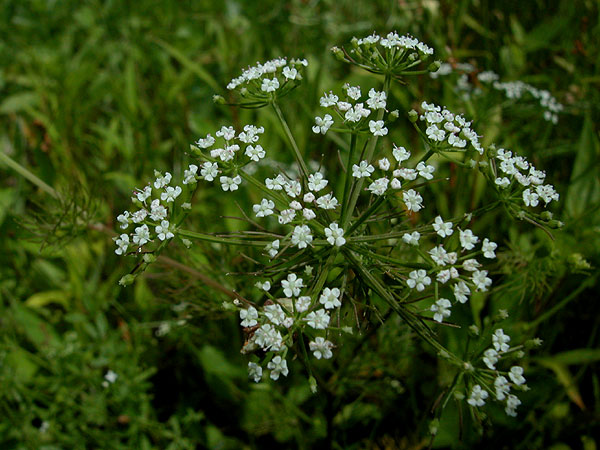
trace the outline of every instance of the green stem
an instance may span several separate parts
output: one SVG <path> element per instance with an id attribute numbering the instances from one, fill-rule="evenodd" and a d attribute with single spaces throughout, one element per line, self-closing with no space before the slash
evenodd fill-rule
<path id="1" fill-rule="evenodd" d="M 385 200 L 384 196 L 380 196 L 352 225 L 345 233 L 346 236 L 350 236 L 352 232 L 374 213 L 383 203 Z"/>
<path id="2" fill-rule="evenodd" d="M 195 232 L 187 230 L 178 229 L 176 232 L 179 236 L 210 242 L 231 245 L 263 246 L 264 246 L 269 242 L 265 241 L 258 241 L 244 240 L 228 238 L 219 237 Z"/>
<path id="3" fill-rule="evenodd" d="M 347 215 L 349 211 L 348 206 L 348 201 L 352 180 L 353 179 L 352 174 L 351 167 L 353 162 L 355 150 L 356 149 L 357 137 L 356 133 L 352 133 L 346 168 L 345 180 L 341 212 L 341 221 L 344 225 L 347 221 Z"/>
<path id="4" fill-rule="evenodd" d="M 303 159 L 298 146 L 284 117 L 277 103 L 274 101 L 272 105 L 292 147 L 296 161 L 301 169 L 302 174 L 305 179 L 308 179 L 308 170 Z"/>
<path id="5" fill-rule="evenodd" d="M 0 161 L 5 163 L 9 167 L 28 180 L 53 197 L 58 200 L 60 196 L 57 191 L 34 174 L 26 168 L 21 165 L 15 161 L 3 152 L 0 152 Z"/>

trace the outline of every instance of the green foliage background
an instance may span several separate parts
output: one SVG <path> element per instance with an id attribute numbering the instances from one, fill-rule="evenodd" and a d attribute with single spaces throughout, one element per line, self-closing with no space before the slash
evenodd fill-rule
<path id="1" fill-rule="evenodd" d="M 600 263 L 600 83 L 599 10 L 597 2 L 399 0 L 358 2 L 347 0 L 239 1 L 5 1 L 0 5 L 0 154 L 9 156 L 0 160 L 0 447 L 9 449 L 106 448 L 264 448 L 270 446 L 356 448 L 423 448 L 431 443 L 427 433 L 434 401 L 447 381 L 447 367 L 433 359 L 398 318 L 366 321 L 338 350 L 335 361 L 316 364 L 325 387 L 313 396 L 299 362 L 286 381 L 256 385 L 246 381 L 245 360 L 238 352 L 244 338 L 234 317 L 220 308 L 229 291 L 242 289 L 248 280 L 226 274 L 246 271 L 248 262 L 234 250 L 199 243 L 191 252 L 175 245 L 135 284 L 124 289 L 116 282 L 131 269 L 132 261 L 114 255 L 114 217 L 128 207 L 131 190 L 149 181 L 156 169 L 182 173 L 189 143 L 227 123 L 256 123 L 273 132 L 267 148 L 284 159 L 287 154 L 274 117 L 268 111 L 248 112 L 214 106 L 210 98 L 247 65 L 281 55 L 307 57 L 310 63 L 307 81 L 285 110 L 301 147 L 316 157 L 336 152 L 344 142 L 321 141 L 309 131 L 321 93 L 347 81 L 374 86 L 375 80 L 332 59 L 329 48 L 374 31 L 411 33 L 435 48 L 438 59 L 472 63 L 480 70 L 495 70 L 503 81 L 519 79 L 551 92 L 566 108 L 555 127 L 542 120 L 533 102 L 508 102 L 498 94 L 464 101 L 455 91 L 456 76 L 435 80 L 425 76 L 393 91 L 392 99 L 405 112 L 426 98 L 467 114 L 486 141 L 527 155 L 562 195 L 554 214 L 567 224 L 551 238 L 529 224 L 514 224 L 494 216 L 478 227 L 491 229 L 503 248 L 495 275 L 506 287 L 472 302 L 472 322 L 503 308 L 512 314 L 504 327 L 522 338 L 541 337 L 545 344 L 530 357 L 526 371 L 529 386 L 517 421 L 490 410 L 494 425 L 478 428 L 451 405 L 443 412 L 434 448 L 597 448 L 594 433 L 600 426 L 598 267 Z M 237 206 L 208 189 L 199 194 L 190 222 L 198 229 L 213 227 L 218 217 L 240 214 Z M 462 191 L 436 192 L 439 211 L 463 211 L 485 200 Z M 388 140 L 409 146 L 416 138 L 401 119 Z M 119 376 L 107 389 L 101 382 L 109 368 Z M 223 220 L 223 231 L 239 230 L 239 221 Z M 256 198 L 240 199 L 245 210 Z M 458 335 L 447 334 L 447 346 Z"/>

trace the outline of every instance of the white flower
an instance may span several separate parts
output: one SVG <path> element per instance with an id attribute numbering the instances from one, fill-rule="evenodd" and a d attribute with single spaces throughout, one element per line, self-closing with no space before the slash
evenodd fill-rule
<path id="1" fill-rule="evenodd" d="M 145 225 L 140 226 L 135 229 L 135 234 L 133 237 L 133 242 L 139 246 L 141 246 L 150 241 L 149 229 L 148 226 L 144 224 Z"/>
<path id="2" fill-rule="evenodd" d="M 309 296 L 301 296 L 296 300 L 295 305 L 296 312 L 301 313 L 302 313 L 308 310 L 310 306 L 311 302 L 311 297 Z"/>
<path id="3" fill-rule="evenodd" d="M 267 368 L 271 370 L 270 374 L 270 378 L 274 380 L 278 380 L 280 374 L 287 376 L 289 372 L 287 365 L 287 361 L 281 358 L 281 356 L 277 355 L 268 363 Z"/>
<path id="4" fill-rule="evenodd" d="M 218 164 L 216 163 L 206 162 L 202 167 L 201 171 L 201 175 L 205 180 L 210 182 L 214 180 L 218 174 Z"/>
<path id="5" fill-rule="evenodd" d="M 495 379 L 494 384 L 496 391 L 496 396 L 497 400 L 501 401 L 505 399 L 510 390 L 510 385 L 507 379 L 503 376 L 499 376 Z"/>
<path id="6" fill-rule="evenodd" d="M 303 200 L 306 203 L 312 203 L 315 199 L 315 195 L 311 192 L 309 192 L 305 194 L 304 193 Z"/>
<path id="7" fill-rule="evenodd" d="M 437 281 L 444 283 L 448 282 L 451 279 L 457 278 L 459 275 L 458 271 L 453 267 L 449 268 L 451 269 L 446 269 L 439 272 L 438 273 L 436 277 Z"/>
<path id="8" fill-rule="evenodd" d="M 395 159 L 400 163 L 409 159 L 411 154 L 410 152 L 403 147 L 396 147 L 394 143 L 394 149 L 393 147 L 392 153 Z"/>
<path id="9" fill-rule="evenodd" d="M 255 343 L 260 346 L 263 350 L 267 351 L 270 349 L 274 351 L 279 351 L 283 344 L 283 340 L 280 332 L 270 324 L 265 324 L 256 330 L 253 338 Z"/>
<path id="10" fill-rule="evenodd" d="M 179 186 L 173 187 L 172 186 L 168 186 L 165 191 L 161 195 L 161 200 L 168 202 L 172 202 L 181 194 L 182 190 L 183 189 Z"/>
<path id="11" fill-rule="evenodd" d="M 222 137 L 227 141 L 234 139 L 235 135 L 235 131 L 233 127 L 231 126 L 222 126 L 220 130 L 216 132 L 216 136 L 218 137 Z"/>
<path id="12" fill-rule="evenodd" d="M 498 353 L 495 349 L 491 348 L 486 350 L 485 350 L 484 354 L 483 361 L 489 369 L 494 370 L 496 370 L 495 365 L 498 361 L 499 357 Z"/>
<path id="13" fill-rule="evenodd" d="M 343 236 L 344 230 L 338 226 L 338 224 L 334 222 L 324 229 L 325 234 L 327 242 L 332 245 L 340 247 L 346 243 L 346 239 Z"/>
<path id="14" fill-rule="evenodd" d="M 155 231 L 157 234 L 158 238 L 162 241 L 166 239 L 170 239 L 174 237 L 174 235 L 169 229 L 170 225 L 169 221 L 165 220 L 163 220 L 160 225 L 159 225 L 155 227 Z"/>
<path id="15" fill-rule="evenodd" d="M 265 217 L 273 214 L 273 210 L 275 206 L 274 201 L 267 199 L 262 199 L 260 204 L 253 205 L 253 210 L 257 217 Z"/>
<path id="16" fill-rule="evenodd" d="M 510 336 L 504 334 L 503 329 L 497 329 L 492 336 L 493 345 L 496 350 L 500 352 L 504 352 L 508 351 L 510 347 L 509 348 L 508 342 L 510 342 Z"/>
<path id="17" fill-rule="evenodd" d="M 517 385 L 521 385 L 525 383 L 527 381 L 526 380 L 523 376 L 523 368 L 519 366 L 513 366 L 508 374 L 510 379 Z"/>
<path id="18" fill-rule="evenodd" d="M 386 192 L 389 181 L 386 177 L 384 177 L 376 180 L 367 187 L 367 190 L 374 194 L 375 195 L 381 196 L 382 195 Z"/>
<path id="19" fill-rule="evenodd" d="M 309 227 L 305 225 L 296 226 L 292 234 L 291 241 L 293 245 L 297 245 L 301 249 L 306 248 L 308 244 L 312 242 L 313 238 L 311 234 L 311 231 Z"/>
<path id="20" fill-rule="evenodd" d="M 388 130 L 384 125 L 384 121 L 382 120 L 375 121 L 371 120 L 370 122 L 369 120 L 369 127 L 371 132 L 375 136 L 384 136 L 388 134 Z"/>
<path id="21" fill-rule="evenodd" d="M 449 236 L 453 234 L 452 222 L 444 222 L 441 216 L 437 216 L 433 224 L 433 227 L 437 234 L 443 238 Z"/>
<path id="22" fill-rule="evenodd" d="M 368 94 L 370 98 L 366 102 L 369 107 L 373 109 L 385 109 L 386 105 L 386 93 L 382 91 L 383 92 L 378 92 L 371 88 Z"/>
<path id="23" fill-rule="evenodd" d="M 261 90 L 265 92 L 272 92 L 276 91 L 279 87 L 280 85 L 278 79 L 274 77 L 272 80 L 267 78 L 263 79 L 261 87 Z"/>
<path id="24" fill-rule="evenodd" d="M 416 169 L 419 173 L 420 176 L 428 180 L 432 179 L 433 178 L 433 174 L 435 170 L 435 167 L 431 165 L 427 165 L 423 162 L 419 162 L 416 168 Z"/>
<path id="25" fill-rule="evenodd" d="M 420 236 L 421 236 L 419 232 L 415 231 L 411 233 L 405 233 L 402 238 L 403 241 L 408 244 L 411 245 L 417 246 L 419 243 Z"/>
<path id="26" fill-rule="evenodd" d="M 299 195 L 300 195 L 302 186 L 301 185 L 299 181 L 293 180 L 292 181 L 286 182 L 284 186 L 284 188 L 286 192 L 290 197 L 294 198 Z"/>
<path id="27" fill-rule="evenodd" d="M 197 146 L 203 149 L 206 149 L 210 147 L 215 143 L 215 139 L 209 134 L 204 138 L 200 138 L 196 143 Z"/>
<path id="28" fill-rule="evenodd" d="M 482 407 L 485 403 L 485 399 L 487 399 L 489 395 L 487 391 L 483 390 L 480 385 L 475 385 L 472 390 L 470 397 L 466 402 L 472 406 Z"/>
<path id="29" fill-rule="evenodd" d="M 390 162 L 387 158 L 383 158 L 378 161 L 378 165 L 380 169 L 386 171 L 390 169 Z"/>
<path id="30" fill-rule="evenodd" d="M 287 66 L 283 68 L 282 72 L 283 76 L 287 79 L 293 80 L 297 78 L 298 76 L 298 72 L 296 68 L 291 68 Z"/>
<path id="31" fill-rule="evenodd" d="M 422 202 L 423 200 L 422 196 L 412 189 L 411 189 L 406 192 L 403 192 L 403 200 L 406 205 L 408 210 L 416 212 L 423 208 Z"/>
<path id="32" fill-rule="evenodd" d="M 324 177 L 322 173 L 318 172 L 309 175 L 308 180 L 308 187 L 311 191 L 318 192 L 327 186 L 328 182 Z M 305 201 L 307 201 L 306 199 L 305 197 Z"/>
<path id="33" fill-rule="evenodd" d="M 280 245 L 280 241 L 278 240 L 274 240 L 274 241 L 268 244 L 265 248 L 271 258 L 275 257 L 277 254 L 279 250 Z"/>
<path id="34" fill-rule="evenodd" d="M 265 315 L 269 320 L 269 321 L 275 325 L 281 325 L 285 322 L 286 317 L 285 313 L 279 304 L 269 304 L 264 307 Z"/>
<path id="35" fill-rule="evenodd" d="M 129 239 L 129 235 L 125 234 L 121 234 L 118 238 L 113 238 L 118 248 L 114 251 L 117 255 L 121 255 L 125 254 L 130 243 Z"/>
<path id="36" fill-rule="evenodd" d="M 329 129 L 333 124 L 334 122 L 331 115 L 327 114 L 322 118 L 320 117 L 315 117 L 315 124 L 312 128 L 313 133 L 317 133 L 326 134 Z"/>
<path id="37" fill-rule="evenodd" d="M 221 184 L 223 191 L 233 191 L 237 190 L 242 181 L 240 176 L 239 175 L 232 178 L 231 177 L 223 176 L 220 177 L 219 180 Z"/>
<path id="38" fill-rule="evenodd" d="M 354 164 L 352 168 L 353 169 L 352 176 L 356 178 L 360 178 L 369 177 L 374 171 L 374 167 L 368 163 L 369 162 L 363 160 L 359 164 L 359 165 Z"/>
<path id="39" fill-rule="evenodd" d="M 296 211 L 295 210 L 290 208 L 291 209 L 286 209 L 281 211 L 278 221 L 281 224 L 286 224 L 292 222 L 295 217 L 296 213 Z"/>
<path id="40" fill-rule="evenodd" d="M 435 247 L 428 252 L 434 262 L 439 266 L 444 266 L 449 263 L 448 257 L 448 253 L 447 252 L 442 245 L 438 245 L 440 246 Z"/>
<path id="41" fill-rule="evenodd" d="M 328 210 L 335 209 L 338 203 L 338 200 L 330 193 L 325 195 L 318 198 L 316 202 L 318 207 L 324 209 Z"/>
<path id="42" fill-rule="evenodd" d="M 521 402 L 516 396 L 511 394 L 512 395 L 508 395 L 507 402 L 505 409 L 506 414 L 512 417 L 516 417 L 517 416 L 516 409 L 521 403 Z"/>
<path id="43" fill-rule="evenodd" d="M 361 91 L 359 86 L 352 86 L 347 83 L 342 87 L 346 90 L 348 96 L 354 100 L 358 100 L 361 96 Z"/>
<path id="44" fill-rule="evenodd" d="M 427 275 L 426 271 L 422 269 L 418 269 L 420 270 L 415 270 L 409 273 L 409 279 L 406 281 L 408 286 L 411 288 L 416 288 L 420 292 L 424 290 L 426 286 L 431 284 L 431 279 Z"/>
<path id="45" fill-rule="evenodd" d="M 287 280 L 282 280 L 281 284 L 283 288 L 284 294 L 288 297 L 293 297 L 291 296 L 298 297 L 300 294 L 300 290 L 304 287 L 302 278 L 298 278 L 296 274 L 291 273 L 287 275 Z"/>
<path id="46" fill-rule="evenodd" d="M 319 299 L 320 303 L 323 304 L 325 309 L 331 309 L 342 306 L 339 299 L 340 295 L 340 290 L 337 288 L 329 289 L 331 288 L 325 288 L 322 293 Z"/>
<path id="47" fill-rule="evenodd" d="M 172 177 L 170 173 L 166 172 L 164 176 L 158 172 L 154 172 L 157 177 L 154 183 L 154 187 L 158 189 L 162 188 L 170 183 Z"/>
<path id="48" fill-rule="evenodd" d="M 195 183 L 196 181 L 196 175 L 198 170 L 198 166 L 193 164 L 190 164 L 188 169 L 184 171 L 184 175 L 183 184 L 188 184 Z"/>
<path id="49" fill-rule="evenodd" d="M 161 205 L 159 200 L 157 199 L 156 199 L 152 201 L 151 205 L 150 218 L 155 221 L 159 221 L 164 219 L 167 217 L 168 213 L 167 209 L 162 205 Z"/>
<path id="50" fill-rule="evenodd" d="M 452 305 L 450 301 L 444 298 L 441 298 L 435 302 L 430 308 L 431 311 L 434 312 L 434 320 L 440 323 L 442 322 L 444 318 L 448 317 L 452 314 L 450 309 Z"/>
<path id="51" fill-rule="evenodd" d="M 470 294 L 470 290 L 466 283 L 462 281 L 460 281 L 456 284 L 455 284 L 453 289 L 454 295 L 457 301 L 464 304 L 468 301 L 468 297 Z"/>
<path id="52" fill-rule="evenodd" d="M 253 307 L 251 306 L 246 309 L 241 309 L 239 313 L 240 318 L 242 321 L 240 323 L 242 327 L 252 327 L 257 325 L 258 311 Z"/>
<path id="53" fill-rule="evenodd" d="M 317 359 L 328 359 L 332 357 L 332 353 L 331 349 L 334 345 L 330 341 L 326 340 L 322 337 L 316 337 L 314 341 L 309 341 L 309 347 L 313 354 Z"/>
<path id="54" fill-rule="evenodd" d="M 494 252 L 497 247 L 497 244 L 493 242 L 486 238 L 485 238 L 482 244 L 482 250 L 484 254 L 483 256 L 487 258 L 492 259 L 496 257 L 495 253 Z"/>
<path id="55" fill-rule="evenodd" d="M 112 384 L 113 383 L 115 382 L 118 377 L 118 376 L 114 371 L 110 370 L 108 370 L 104 377 L 107 382 Z"/>
<path id="56" fill-rule="evenodd" d="M 479 238 L 473 234 L 472 230 L 468 229 L 466 230 L 460 230 L 460 242 L 462 247 L 466 250 L 471 250 L 474 248 L 474 244 L 478 242 Z"/>
<path id="57" fill-rule="evenodd" d="M 440 142 L 444 140 L 446 133 L 445 131 L 440 129 L 434 124 L 429 126 L 426 130 L 426 135 L 427 135 L 429 139 Z"/>
<path id="58" fill-rule="evenodd" d="M 258 162 L 260 159 L 264 158 L 266 154 L 264 150 L 261 145 L 257 145 L 253 146 L 252 145 L 248 145 L 245 151 L 245 155 L 249 157 L 252 161 Z"/>
<path id="59" fill-rule="evenodd" d="M 507 188 L 510 184 L 510 180 L 506 177 L 500 177 L 495 179 L 495 184 L 502 188 L 503 189 Z"/>
<path id="60" fill-rule="evenodd" d="M 308 208 L 304 208 L 302 211 L 302 213 L 303 217 L 307 220 L 311 220 L 315 218 L 316 216 L 315 212 L 312 209 Z"/>
<path id="61" fill-rule="evenodd" d="M 330 321 L 330 317 L 328 313 L 323 309 L 311 312 L 307 315 L 305 319 L 310 327 L 317 329 L 326 329 Z"/>
<path id="62" fill-rule="evenodd" d="M 265 180 L 265 184 L 268 189 L 278 191 L 283 189 L 286 184 L 286 181 L 284 177 L 280 174 L 279 174 L 273 179 L 268 178 Z"/>
<path id="63" fill-rule="evenodd" d="M 257 127 L 253 125 L 249 124 L 244 126 L 244 131 L 238 135 L 238 139 L 242 142 L 249 144 L 257 143 L 259 139 L 258 135 L 264 133 L 264 127 Z"/>
<path id="64" fill-rule="evenodd" d="M 262 378 L 262 367 L 257 364 L 253 362 L 249 362 L 248 365 L 248 377 L 258 384 Z"/>
<path id="65" fill-rule="evenodd" d="M 135 223 L 140 223 L 144 221 L 147 216 L 148 212 L 144 209 L 140 209 L 132 214 L 132 221 Z"/>
<path id="66" fill-rule="evenodd" d="M 476 259 L 468 259 L 463 262 L 463 266 L 464 270 L 470 271 L 473 272 L 478 270 L 478 267 L 482 266 L 481 265 Z"/>
<path id="67" fill-rule="evenodd" d="M 334 94 L 330 91 L 329 95 L 324 93 L 323 95 L 320 99 L 320 106 L 324 107 L 328 107 L 335 106 L 339 100 L 338 96 Z"/>
<path id="68" fill-rule="evenodd" d="M 476 286 L 476 290 L 483 292 L 486 292 L 488 287 L 492 284 L 492 280 L 487 277 L 488 272 L 484 270 L 481 271 L 477 270 L 473 272 L 472 279 L 473 282 Z"/>
<path id="69" fill-rule="evenodd" d="M 120 229 L 125 229 L 128 227 L 129 223 L 129 218 L 130 214 L 129 211 L 124 211 L 123 213 L 118 216 L 117 217 L 117 221 L 121 223 Z"/>
<path id="70" fill-rule="evenodd" d="M 290 208 L 291 208 L 297 211 L 301 210 L 302 209 L 302 205 L 300 202 L 296 201 L 293 201 L 289 203 Z"/>
<path id="71" fill-rule="evenodd" d="M 137 199 L 141 202 L 145 202 L 146 199 L 151 196 L 152 190 L 151 186 L 146 186 L 143 190 L 136 193 L 136 195 Z"/>
<path id="72" fill-rule="evenodd" d="M 398 177 L 411 181 L 416 179 L 417 175 L 417 171 L 413 169 L 406 168 L 402 168 L 400 169 L 394 170 L 393 175 L 394 177 Z"/>

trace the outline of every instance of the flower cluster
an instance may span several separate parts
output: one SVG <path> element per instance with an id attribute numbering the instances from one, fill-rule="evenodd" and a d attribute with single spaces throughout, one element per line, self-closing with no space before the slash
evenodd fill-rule
<path id="1" fill-rule="evenodd" d="M 496 170 L 494 182 L 500 190 L 506 190 L 508 196 L 513 197 L 520 196 L 525 207 L 535 207 L 543 201 L 545 207 L 552 201 L 558 201 L 559 195 L 551 184 L 544 184 L 546 175 L 544 171 L 538 170 L 523 156 L 515 155 L 510 151 L 503 149 L 496 150 Z"/>
<path id="2" fill-rule="evenodd" d="M 422 102 L 421 106 L 424 112 L 418 117 L 425 125 L 425 134 L 429 144 L 435 148 L 459 151 L 466 149 L 469 143 L 479 154 L 483 154 L 483 148 L 479 141 L 479 136 L 470 128 L 471 122 L 466 121 L 462 115 L 455 114 L 437 105 Z"/>
<path id="3" fill-rule="evenodd" d="M 448 63 L 442 63 L 437 71 L 430 74 L 431 78 L 436 78 L 454 73 L 460 73 L 459 77 L 457 81 L 456 89 L 461 95 L 467 99 L 473 95 L 480 96 L 483 92 L 482 87 L 487 85 L 493 89 L 502 93 L 507 99 L 514 100 L 520 100 L 527 94 L 537 100 L 543 112 L 543 117 L 546 121 L 556 124 L 558 121 L 558 114 L 564 110 L 564 106 L 548 91 L 543 89 L 539 89 L 529 84 L 519 80 L 515 81 L 502 82 L 499 75 L 492 71 L 481 71 L 476 74 L 478 85 L 472 84 L 469 80 L 469 76 L 474 74 L 478 71 L 476 67 L 467 63 L 460 63 L 452 65 Z"/>
<path id="4" fill-rule="evenodd" d="M 281 97 L 287 94 L 299 84 L 302 79 L 302 70 L 309 65 L 306 59 L 289 59 L 281 57 L 263 63 L 259 63 L 242 71 L 241 75 L 231 80 L 227 86 L 227 90 L 239 90 L 240 95 L 249 101 L 240 104 L 243 106 L 250 106 L 254 107 L 261 106 L 268 103 L 277 97 Z"/>
<path id="5" fill-rule="evenodd" d="M 399 36 L 396 32 L 391 32 L 384 36 L 375 34 L 362 38 L 352 38 L 352 48 L 347 52 L 337 47 L 332 47 L 332 52 L 340 59 L 360 67 L 371 72 L 383 74 L 387 73 L 396 76 L 406 75 L 416 73 L 423 73 L 416 70 L 417 66 L 431 59 L 434 53 L 432 48 L 410 35 Z M 437 70 L 440 63 L 432 65 L 431 70 Z"/>
<path id="6" fill-rule="evenodd" d="M 289 348 L 293 346 L 296 340 L 308 336 L 310 350 L 316 359 L 328 359 L 332 357 L 333 343 L 326 339 L 331 319 L 330 313 L 342 305 L 340 289 L 326 287 L 320 291 L 320 295 L 306 295 L 304 279 L 299 277 L 294 273 L 290 273 L 279 283 L 283 297 L 274 297 L 270 293 L 272 286 L 270 281 L 259 282 L 255 285 L 270 298 L 260 307 L 248 306 L 239 310 L 240 321 L 249 336 L 242 350 L 243 353 L 265 354 L 261 362 L 249 362 L 248 367 L 249 378 L 257 382 L 261 381 L 264 365 L 270 370 L 270 379 L 277 380 L 281 375 L 287 376 L 289 372 L 286 358 Z M 326 336 L 318 336 L 319 332 Z"/>
<path id="7" fill-rule="evenodd" d="M 506 414 L 512 417 L 516 417 L 517 413 L 516 409 L 521 403 L 518 397 L 510 391 L 524 391 L 528 390 L 522 366 L 511 363 L 509 370 L 500 370 L 495 366 L 505 360 L 509 361 L 524 356 L 521 346 L 512 347 L 508 344 L 512 339 L 505 332 L 500 328 L 495 330 L 492 336 L 492 346 L 486 349 L 480 357 L 487 369 L 475 370 L 474 375 L 476 384 L 472 385 L 467 402 L 470 406 L 476 408 L 484 406 L 487 399 L 491 397 L 497 401 L 504 403 Z"/>
<path id="8" fill-rule="evenodd" d="M 171 186 L 172 175 L 168 172 L 164 173 L 155 172 L 156 179 L 152 185 L 148 185 L 141 189 L 134 191 L 134 195 L 131 199 L 136 208 L 131 211 L 125 211 L 117 217 L 121 230 L 127 230 L 131 225 L 134 230 L 127 233 L 123 233 L 114 238 L 117 247 L 115 251 L 117 255 L 126 255 L 130 248 L 135 248 L 137 252 L 141 252 L 144 245 L 157 241 L 162 244 L 175 236 L 175 228 L 171 220 L 175 200 L 182 194 L 182 186 Z"/>
<path id="9" fill-rule="evenodd" d="M 320 100 L 320 106 L 329 109 L 335 117 L 330 114 L 326 114 L 322 117 L 315 117 L 315 124 L 312 129 L 314 133 L 326 134 L 330 127 L 334 125 L 334 117 L 340 120 L 346 128 L 359 132 L 369 132 L 376 136 L 385 136 L 388 132 L 384 120 L 378 119 L 373 120 L 372 113 L 378 110 L 386 111 L 387 95 L 385 92 L 372 89 L 368 92 L 368 98 L 359 101 L 363 95 L 359 86 L 352 86 L 347 83 L 343 86 L 345 92 L 342 98 L 332 92 L 324 94 Z M 397 118 L 397 112 L 395 114 Z"/>

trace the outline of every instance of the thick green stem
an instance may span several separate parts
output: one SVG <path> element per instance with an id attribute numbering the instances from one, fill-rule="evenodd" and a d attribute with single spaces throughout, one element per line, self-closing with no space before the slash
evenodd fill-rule
<path id="1" fill-rule="evenodd" d="M 277 103 L 274 101 L 272 105 L 282 126 L 287 137 L 290 142 L 296 161 L 298 164 L 304 178 L 308 180 L 308 170 L 301 154 L 298 146 L 284 117 Z"/>

